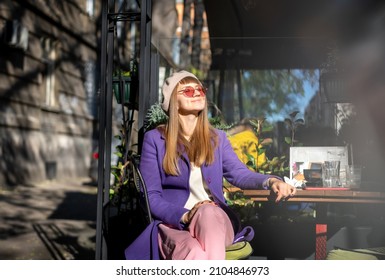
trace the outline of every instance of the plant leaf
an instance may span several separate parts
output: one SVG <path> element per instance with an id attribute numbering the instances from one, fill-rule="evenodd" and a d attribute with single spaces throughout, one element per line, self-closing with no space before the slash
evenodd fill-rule
<path id="1" fill-rule="evenodd" d="M 121 152 L 117 151 L 113 153 L 118 156 L 120 158 L 124 157 L 123 156 L 123 154 Z"/>
<path id="2" fill-rule="evenodd" d="M 284 121 L 286 124 L 287 125 L 290 127 L 292 127 L 293 123 L 291 119 L 287 118 L 286 117 Z"/>
<path id="3" fill-rule="evenodd" d="M 262 129 L 262 132 L 266 133 L 264 132 L 269 132 L 273 131 L 274 127 L 273 125 L 266 125 L 268 126 L 264 126 Z"/>
<path id="4" fill-rule="evenodd" d="M 300 111 L 294 111 L 288 115 L 290 116 L 290 117 L 294 119 L 299 112 Z"/>
<path id="5" fill-rule="evenodd" d="M 292 141 L 290 137 L 285 137 L 284 139 L 287 144 L 291 145 L 292 143 Z"/>
<path id="6" fill-rule="evenodd" d="M 295 120 L 296 125 L 297 124 L 301 124 L 301 125 L 305 123 L 303 119 L 299 119 Z"/>
<path id="7" fill-rule="evenodd" d="M 267 139 L 263 139 L 263 140 L 260 144 L 260 145 L 264 146 L 272 144 L 273 142 L 272 138 L 265 138 Z"/>

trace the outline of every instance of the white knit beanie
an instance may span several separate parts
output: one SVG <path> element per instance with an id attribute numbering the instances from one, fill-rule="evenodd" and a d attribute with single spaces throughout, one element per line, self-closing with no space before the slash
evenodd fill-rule
<path id="1" fill-rule="evenodd" d="M 187 77 L 191 77 L 196 79 L 199 82 L 198 78 L 193 74 L 184 70 L 178 72 L 174 72 L 171 76 L 166 79 L 163 85 L 162 90 L 163 96 L 162 109 L 166 112 L 168 112 L 169 108 L 170 100 L 172 93 L 178 83 L 183 79 Z"/>

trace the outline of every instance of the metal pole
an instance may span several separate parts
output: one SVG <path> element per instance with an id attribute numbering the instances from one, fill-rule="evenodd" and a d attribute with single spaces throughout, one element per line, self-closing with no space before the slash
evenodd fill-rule
<path id="1" fill-rule="evenodd" d="M 106 1 L 102 1 L 102 23 L 101 30 L 102 28 L 101 37 L 101 77 L 99 103 L 99 148 L 98 171 L 98 182 L 97 205 L 96 233 L 96 242 L 95 259 L 99 260 L 103 258 L 102 257 L 105 245 L 105 241 L 103 237 L 103 205 L 104 161 L 105 129 L 105 116 L 106 104 L 105 100 L 106 78 L 106 67 L 107 49 L 106 51 L 107 43 L 107 22 L 108 4 L 108 0 L 104 0 Z"/>

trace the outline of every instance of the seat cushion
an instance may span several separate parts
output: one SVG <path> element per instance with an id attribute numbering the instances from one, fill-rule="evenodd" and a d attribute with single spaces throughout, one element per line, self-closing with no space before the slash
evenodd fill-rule
<path id="1" fill-rule="evenodd" d="M 245 241 L 242 241 L 234 243 L 226 248 L 226 260 L 237 260 L 246 259 L 252 254 L 253 250 L 249 242 Z"/>

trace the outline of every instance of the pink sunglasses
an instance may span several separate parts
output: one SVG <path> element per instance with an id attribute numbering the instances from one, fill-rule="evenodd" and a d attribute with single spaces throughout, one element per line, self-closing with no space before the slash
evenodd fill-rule
<path id="1" fill-rule="evenodd" d="M 186 86 L 185 88 L 177 92 L 181 92 L 185 97 L 191 98 L 194 97 L 194 94 L 196 90 L 199 91 L 200 95 L 200 96 L 204 97 L 206 94 L 206 89 L 201 86 L 196 86 L 195 88 L 191 86 Z"/>

